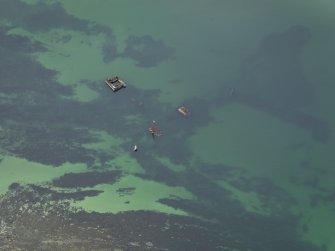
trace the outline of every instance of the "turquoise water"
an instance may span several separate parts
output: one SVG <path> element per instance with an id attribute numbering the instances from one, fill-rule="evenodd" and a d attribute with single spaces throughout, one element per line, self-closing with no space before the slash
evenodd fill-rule
<path id="1" fill-rule="evenodd" d="M 2 104 L 1 135 L 0 192 L 5 195 L 10 183 L 34 184 L 58 189 L 51 181 L 67 173 L 121 171 L 121 176 L 114 182 L 98 182 L 91 186 L 77 186 L 84 191 L 92 189 L 103 191 L 98 195 L 71 202 L 72 206 L 100 213 L 116 213 L 144 210 L 212 221 L 231 230 L 241 241 L 240 251 L 248 246 L 252 250 L 335 250 L 333 235 L 335 223 L 334 208 L 334 140 L 333 97 L 335 74 L 332 70 L 335 56 L 334 3 L 328 0 L 312 1 L 226 1 L 84 1 L 63 0 L 57 1 L 4 1 L 0 12 L 3 62 L 0 76 Z M 104 78 L 117 74 L 128 83 L 128 87 L 114 94 L 104 84 Z M 153 121 L 161 128 L 163 135 L 154 139 L 147 132 Z M 189 117 L 178 116 L 177 107 L 186 105 L 192 113 Z M 118 188 L 135 188 L 121 197 Z M 28 84 L 22 88 L 22 76 L 26 76 Z M 131 150 L 135 143 L 140 147 L 136 154 Z M 254 239 L 249 240 L 249 231 L 256 232 Z M 271 232 L 263 226 L 280 229 Z"/>

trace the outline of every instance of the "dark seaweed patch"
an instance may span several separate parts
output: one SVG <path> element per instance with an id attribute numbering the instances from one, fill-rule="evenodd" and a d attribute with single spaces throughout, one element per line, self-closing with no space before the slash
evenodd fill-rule
<path id="1" fill-rule="evenodd" d="M 287 215 L 267 217 L 245 212 L 243 213 L 239 211 L 239 213 L 226 214 L 227 209 L 223 204 L 220 210 L 209 207 L 204 204 L 189 200 L 165 198 L 166 199 L 160 199 L 159 202 L 176 208 L 182 209 L 195 214 L 200 215 L 206 218 L 216 220 L 229 227 L 227 229 L 232 237 L 243 240 L 238 244 L 248 250 L 252 250 L 265 251 L 269 250 L 273 251 L 290 250 L 297 250 L 301 251 L 310 250 L 320 250 L 307 242 L 300 241 L 297 235 L 296 230 L 299 218 Z"/>
<path id="2" fill-rule="evenodd" d="M 327 123 L 315 117 L 300 111 L 302 107 L 312 104 L 314 100 L 314 90 L 311 84 L 307 80 L 303 73 L 300 59 L 303 47 L 307 44 L 311 36 L 310 30 L 306 27 L 297 25 L 280 34 L 271 35 L 263 39 L 257 52 L 245 59 L 241 65 L 240 70 L 234 84 L 237 94 L 230 101 L 236 101 L 270 113 L 280 119 L 297 125 L 311 132 L 313 137 L 320 142 L 326 142 L 330 137 L 330 129 Z M 218 104 L 225 105 L 229 99 L 222 99 L 221 94 L 217 100 Z"/>
<path id="3" fill-rule="evenodd" d="M 172 56 L 174 52 L 173 49 L 165 45 L 162 41 L 153 39 L 150 35 L 140 37 L 136 36 L 129 36 L 126 42 L 126 47 L 124 51 L 120 55 L 121 57 L 125 57 L 133 59 L 137 61 L 137 66 L 142 67 L 153 67 L 157 65 L 161 62 Z"/>
<path id="4" fill-rule="evenodd" d="M 9 27 L 1 27 L 0 25 L 0 39 L 1 49 L 6 49 L 11 51 L 11 53 L 15 52 L 22 53 L 30 53 L 40 51 L 46 51 L 46 50 L 45 46 L 41 43 L 36 41 L 32 41 L 29 39 L 23 36 L 17 35 L 13 35 L 5 34 L 9 31 Z"/>
<path id="5" fill-rule="evenodd" d="M 20 184 L 15 182 L 11 184 L 10 184 L 8 188 L 10 190 L 15 190 L 20 187 Z"/>
<path id="6" fill-rule="evenodd" d="M 198 169 L 204 176 L 208 177 L 213 180 L 229 180 L 240 176 L 244 171 L 242 168 L 235 166 L 226 165 L 216 164 L 198 163 Z"/>
<path id="7" fill-rule="evenodd" d="M 77 30 L 85 31 L 87 28 L 87 22 L 82 20 L 77 19 L 65 12 L 64 8 L 59 4 L 45 5 L 41 3 L 32 8 L 32 12 L 22 18 L 22 22 L 21 25 L 27 29 L 31 29 L 35 31 L 45 32 L 53 28 L 61 28 L 65 27 Z"/>
<path id="8" fill-rule="evenodd" d="M 291 206 L 296 203 L 296 202 L 290 194 L 283 189 L 275 185 L 271 179 L 259 177 L 254 178 L 238 177 L 238 179 L 231 180 L 230 183 L 232 185 L 243 191 L 248 192 L 253 191 L 257 193 L 259 199 L 262 203 L 262 207 L 272 210 L 274 212 L 282 212 L 286 210 Z"/>
<path id="9" fill-rule="evenodd" d="M 41 96 L 42 100 L 60 95 L 70 95 L 73 93 L 71 88 L 61 85 L 54 80 L 57 72 L 43 68 L 41 64 L 40 64 L 24 53 L 41 51 L 43 48 L 41 44 L 33 42 L 26 38 L 22 38 L 21 36 L 7 35 L 3 28 L 0 33 L 0 56 L 2 59 L 0 63 L 0 73 L 1 77 L 0 88 L 1 92 L 8 94 L 25 94 L 22 98 L 28 99 L 30 97 L 35 98 L 34 96 L 38 91 Z"/>
<path id="10" fill-rule="evenodd" d="M 16 123 L 6 123 L 4 127 L 9 129 L 2 136 L 2 141 L 3 145 L 2 148 L 17 155 L 32 161 L 34 161 L 46 164 L 58 166 L 66 162 L 75 163 L 87 163 L 88 165 L 93 164 L 94 160 L 93 154 L 97 152 L 93 150 L 88 150 L 82 147 L 78 142 L 85 143 L 94 142 L 95 139 L 85 139 L 83 135 L 87 134 L 79 130 L 74 130 L 73 128 L 65 126 L 61 127 L 53 126 L 49 127 L 43 123 L 39 124 L 33 121 L 31 125 L 20 124 Z M 20 141 L 20 144 L 15 143 Z"/>
<path id="11" fill-rule="evenodd" d="M 81 145 L 99 141 L 91 132 L 91 129 L 102 130 L 122 138 L 139 140 L 144 150 L 135 156 L 146 171 L 143 177 L 172 185 L 183 186 L 199 198 L 197 201 L 184 201 L 182 205 L 174 202 L 174 206 L 204 217 L 217 220 L 219 225 L 209 224 L 190 218 L 181 218 L 148 212 L 133 212 L 122 214 L 88 214 L 84 212 L 67 217 L 72 210 L 64 201 L 52 206 L 49 198 L 36 191 L 27 191 L 21 186 L 11 190 L 12 195 L 2 200 L 0 215 L 12 224 L 10 229 L 20 226 L 26 226 L 16 232 L 18 241 L 13 244 L 22 248 L 28 247 L 32 250 L 54 250 L 60 245 L 66 245 L 67 250 L 74 250 L 76 245 L 83 249 L 97 250 L 101 247 L 108 250 L 111 246 L 127 250 L 138 249 L 138 245 L 145 248 L 157 243 L 169 250 L 219 250 L 224 247 L 243 250 L 318 250 L 307 247 L 303 249 L 303 244 L 295 234 L 296 220 L 284 215 L 275 219 L 247 214 L 245 210 L 229 191 L 217 185 L 205 175 L 189 170 L 178 174 L 155 160 L 155 156 L 164 155 L 178 163 L 188 164 L 191 153 L 187 145 L 180 143 L 189 137 L 197 126 L 204 125 L 210 121 L 207 114 L 210 104 L 200 99 L 188 102 L 197 114 L 184 121 L 175 113 L 169 113 L 174 107 L 162 106 L 157 99 L 158 90 L 150 92 L 142 92 L 131 87 L 118 95 L 113 95 L 103 82 L 90 83 L 91 87 L 99 91 L 100 97 L 91 103 L 74 102 L 62 97 L 72 95 L 72 89 L 61 85 L 55 80 L 56 72 L 45 69 L 26 55 L 12 52 L 16 49 L 5 43 L 1 52 L 2 60 L 1 83 L 0 90 L 8 96 L 1 100 L 2 121 L 1 147 L 11 154 L 32 160 L 57 166 L 65 162 L 78 163 L 85 163 L 90 167 L 100 167 L 114 157 L 114 153 L 86 149 Z M 133 58 L 141 66 L 153 66 L 170 55 L 164 51 L 164 44 L 151 38 L 134 38 L 128 40 L 128 46 L 121 56 Z M 55 180 L 53 185 L 64 187 L 93 186 L 97 184 L 114 182 L 120 176 L 115 173 L 108 176 L 99 171 L 79 174 L 67 174 Z M 15 24 L 28 20 L 26 29 L 33 31 L 42 31 L 58 27 L 57 17 L 52 17 L 50 23 L 34 27 L 34 21 L 28 18 L 35 15 L 37 20 L 45 15 L 38 9 L 33 11 L 27 7 L 31 14 L 24 12 L 21 17 L 14 14 L 8 18 L 16 17 Z M 157 140 L 145 134 L 152 119 L 156 119 L 166 134 Z M 246 187 L 264 194 L 265 198 L 271 197 L 262 189 L 262 185 L 272 188 L 268 183 L 246 180 Z M 90 30 L 86 24 L 77 23 L 65 18 L 65 28 Z M 124 115 L 141 115 L 144 122 L 140 122 L 135 128 Z M 38 246 L 46 245 L 42 240 L 55 240 L 54 235 L 69 242 L 63 243 L 52 242 L 56 247 Z M 50 214 L 42 218 L 39 202 L 50 210 Z M 71 194 L 72 198 L 97 195 L 99 191 L 93 191 L 88 194 Z M 131 97 L 144 102 L 143 106 L 130 105 Z M 21 2 L 4 1 L 4 7 L 21 5 Z M 167 230 L 166 220 L 175 220 L 173 230 Z M 222 228 L 229 229 L 234 237 L 229 239 Z M 73 243 L 67 236 L 81 239 L 80 243 Z M 43 234 L 43 238 L 37 234 L 30 235 L 36 228 Z M 30 211 L 20 211 L 21 205 L 28 205 Z M 61 7 L 52 6 L 62 18 Z M 67 195 L 57 194 L 54 199 L 65 199 Z M 25 81 L 22 86 L 19 76 L 25 76 Z M 39 50 L 32 45 L 26 51 Z M 19 37 L 12 37 L 20 46 Z M 237 182 L 236 186 L 241 188 L 245 185 Z M 83 240 L 90 240 L 82 246 Z M 278 195 L 281 191 L 273 190 Z M 94 230 L 90 227 L 96 227 L 99 231 Z M 107 237 L 111 232 L 114 237 Z M 277 107 L 276 102 L 271 107 Z M 73 223 L 74 227 L 70 226 L 69 222 Z M 299 101 L 299 105 L 305 104 Z"/>
<path id="12" fill-rule="evenodd" d="M 53 180 L 52 183 L 54 186 L 61 187 L 69 188 L 84 187 L 92 187 L 98 184 L 109 183 L 113 183 L 117 181 L 120 177 L 122 172 L 115 170 L 111 171 L 101 172 L 91 171 L 93 172 L 78 173 L 67 173 L 60 177 Z"/>
<path id="13" fill-rule="evenodd" d="M 319 194 L 313 194 L 309 196 L 309 205 L 313 208 L 319 205 L 320 201 L 321 202 L 323 198 L 324 197 Z"/>
<path id="14" fill-rule="evenodd" d="M 331 135 L 329 124 L 324 121 L 317 118 L 313 116 L 292 108 L 283 107 L 275 104 L 270 101 L 266 101 L 258 96 L 240 95 L 236 100 L 242 103 L 270 113 L 271 114 L 278 117 L 280 119 L 294 124 L 306 130 L 310 131 L 315 140 L 322 142 L 327 142 Z"/>
<path id="15" fill-rule="evenodd" d="M 102 47 L 102 50 L 103 60 L 105 63 L 109 63 L 113 60 L 118 56 L 117 48 L 116 39 L 113 33 L 106 31 L 106 39 Z"/>
<path id="16" fill-rule="evenodd" d="M 174 186 L 178 184 L 178 177 L 175 173 L 165 166 L 163 165 L 158 161 L 150 155 L 144 153 L 135 157 L 137 160 L 145 170 L 147 172 L 144 174 L 137 174 L 137 177 L 138 176 L 145 179 L 149 179 L 157 181 L 162 182 L 169 185 Z"/>
<path id="17" fill-rule="evenodd" d="M 114 214 L 89 213 L 72 209 L 67 201 L 50 201 L 50 195 L 48 191 L 35 186 L 23 187 L 15 193 L 8 193 L 0 198 L 2 229 L 0 236 L 2 247 L 11 250 L 23 249 L 36 250 L 106 250 L 112 249 L 129 250 L 148 250 L 152 249 L 177 251 L 182 250 L 232 250 L 251 251 L 240 240 L 232 236 L 229 231 L 217 224 L 206 222 L 190 217 L 177 216 L 147 211 L 127 212 Z"/>
<path id="18" fill-rule="evenodd" d="M 115 191 L 121 196 L 130 195 L 134 193 L 136 189 L 135 187 L 121 187 L 123 188 L 119 188 Z"/>
<path id="19" fill-rule="evenodd" d="M 27 30 L 34 32 L 45 32 L 52 29 L 57 28 L 62 28 L 75 30 L 79 30 L 85 32 L 89 31 L 89 22 L 76 18 L 69 14 L 65 11 L 61 4 L 57 3 L 50 4 L 46 4 L 41 1 L 37 4 L 33 5 L 27 4 L 21 1 L 11 0 L 1 0 L 1 6 L 0 15 L 1 17 L 12 21 L 13 25 L 22 27 Z"/>
<path id="20" fill-rule="evenodd" d="M 87 190 L 71 192 L 62 192 L 56 191 L 51 189 L 36 185 L 30 185 L 31 188 L 40 196 L 50 196 L 50 200 L 57 201 L 65 200 L 69 200 L 72 199 L 77 201 L 86 199 L 84 198 L 86 197 L 93 197 L 98 195 L 104 191 L 96 190 Z"/>
<path id="21" fill-rule="evenodd" d="M 309 29 L 303 26 L 293 26 L 285 32 L 281 34 L 270 35 L 262 41 L 257 53 L 249 57 L 242 64 L 237 83 L 242 86 L 240 92 L 249 93 L 249 95 L 255 95 L 274 104 L 274 106 L 286 107 L 290 109 L 309 104 L 313 101 L 313 90 L 303 74 L 300 59 L 302 48 L 308 41 L 311 35 Z"/>

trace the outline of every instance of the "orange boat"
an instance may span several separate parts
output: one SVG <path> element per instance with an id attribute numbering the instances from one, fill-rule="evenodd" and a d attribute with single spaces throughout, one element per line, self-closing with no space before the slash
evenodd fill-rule
<path id="1" fill-rule="evenodd" d="M 147 130 L 153 135 L 151 136 L 161 136 L 162 134 L 159 128 L 157 127 L 151 127 Z"/>

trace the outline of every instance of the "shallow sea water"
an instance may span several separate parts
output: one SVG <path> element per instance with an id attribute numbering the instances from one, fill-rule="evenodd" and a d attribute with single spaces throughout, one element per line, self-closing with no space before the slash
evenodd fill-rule
<path id="1" fill-rule="evenodd" d="M 255 1 L 171 1 L 103 1 L 75 0 L 45 1 L 2 1 L 8 11 L 0 11 L 0 23 L 3 37 L 12 36 L 14 41 L 2 39 L 2 54 L 14 58 L 24 54 L 50 72 L 31 69 L 31 83 L 23 93 L 17 83 L 23 76 L 6 76 L 7 65 L 22 67 L 18 62 L 4 61 L 0 77 L 2 101 L 1 137 L 0 192 L 4 195 L 11 183 L 44 185 L 58 190 L 51 181 L 67 173 L 89 172 L 116 170 L 123 174 L 114 182 L 97 182 L 91 186 L 77 187 L 83 190 L 95 189 L 103 192 L 71 203 L 75 207 L 80 207 L 89 212 L 107 213 L 146 210 L 209 220 L 232 230 L 252 250 L 257 250 L 247 236 L 253 227 L 258 237 L 264 235 L 264 243 L 258 250 L 278 250 L 275 244 L 284 232 L 283 242 L 294 243 L 286 250 L 335 250 L 333 235 L 335 230 L 334 139 L 333 96 L 335 75 L 333 69 L 335 54 L 334 4 L 331 0 Z M 116 73 L 128 83 L 127 88 L 113 94 L 105 85 L 103 80 Z M 162 137 L 151 138 L 147 130 L 154 119 L 162 131 Z M 43 46 L 43 51 L 27 45 L 27 51 L 19 51 L 30 42 L 19 41 L 18 36 Z M 181 104 L 189 107 L 192 116 L 182 117 L 176 110 Z M 10 10 L 19 6 L 24 14 L 9 15 Z M 277 225 L 280 230 L 259 229 L 258 221 L 273 229 Z M 65 87 L 73 93 L 69 95 L 56 87 L 54 91 L 52 85 Z M 138 152 L 131 151 L 135 143 L 139 146 Z M 279 218 L 283 223 L 274 224 Z"/>

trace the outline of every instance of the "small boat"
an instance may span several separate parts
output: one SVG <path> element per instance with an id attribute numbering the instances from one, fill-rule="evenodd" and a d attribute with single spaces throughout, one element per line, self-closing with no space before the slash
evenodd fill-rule
<path id="1" fill-rule="evenodd" d="M 190 115 L 190 111 L 184 106 L 182 106 L 178 108 L 178 110 L 181 114 L 185 116 L 189 116 Z"/>
<path id="2" fill-rule="evenodd" d="M 136 145 L 134 145 L 133 151 L 136 152 L 138 151 L 138 146 Z"/>
<path id="3" fill-rule="evenodd" d="M 126 83 L 123 80 L 119 79 L 116 75 L 115 77 L 109 78 L 105 80 L 105 82 L 113 91 L 114 92 L 115 92 L 121 89 L 126 87 Z"/>
<path id="4" fill-rule="evenodd" d="M 161 136 L 162 134 L 159 128 L 157 127 L 151 127 L 147 130 L 151 133 L 152 136 Z"/>

